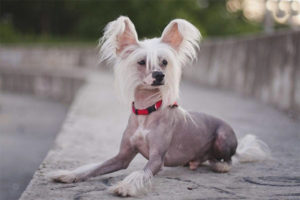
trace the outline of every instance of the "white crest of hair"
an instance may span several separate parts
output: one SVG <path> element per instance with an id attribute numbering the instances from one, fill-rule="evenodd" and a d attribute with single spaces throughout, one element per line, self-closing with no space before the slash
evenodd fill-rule
<path id="1" fill-rule="evenodd" d="M 233 158 L 233 163 L 235 164 L 239 162 L 242 163 L 251 162 L 262 161 L 271 159 L 271 153 L 270 149 L 266 143 L 259 139 L 254 135 L 250 134 L 248 134 L 238 141 L 238 145 L 235 156 Z"/>
<path id="2" fill-rule="evenodd" d="M 197 58 L 197 53 L 199 49 L 199 44 L 201 37 L 201 35 L 198 29 L 190 23 L 185 20 L 181 19 L 175 19 L 170 22 L 164 30 L 160 39 L 161 42 L 168 41 L 168 37 L 172 37 L 172 35 L 177 33 L 172 32 L 175 25 L 177 25 L 177 30 L 180 36 L 181 42 L 177 48 L 173 48 L 175 47 L 170 44 L 166 43 L 165 48 L 169 58 L 172 62 L 170 67 L 167 67 L 166 78 L 166 85 L 161 89 L 162 93 L 163 101 L 163 106 L 171 105 L 178 100 L 179 96 L 179 87 L 181 76 L 182 71 L 182 67 L 188 64 Z"/>
<path id="3" fill-rule="evenodd" d="M 134 93 L 135 88 L 141 83 L 138 77 L 137 71 L 134 67 L 136 64 L 136 59 L 140 56 L 141 52 L 136 50 L 139 43 L 137 35 L 135 28 L 133 24 L 128 17 L 120 16 L 117 20 L 110 22 L 105 28 L 103 36 L 100 40 L 99 45 L 101 47 L 99 52 L 100 54 L 100 60 L 101 62 L 105 60 L 111 65 L 113 65 L 114 71 L 115 83 L 115 87 L 117 94 L 121 101 L 129 104 L 133 101 Z M 119 36 L 125 33 L 126 25 L 136 42 L 136 44 L 132 45 L 126 45 L 122 51 L 117 55 L 117 51 L 120 47 L 118 36 Z M 130 56 L 126 55 L 130 52 Z"/>
<path id="4" fill-rule="evenodd" d="M 179 88 L 180 84 L 181 76 L 182 71 L 180 66 L 178 62 L 177 61 L 172 59 L 169 66 L 166 69 L 165 85 L 161 88 L 162 97 L 163 103 L 163 107 L 165 107 L 171 105 L 172 105 L 178 100 L 179 96 Z M 169 57 L 175 57 L 170 55 Z"/>
<path id="5" fill-rule="evenodd" d="M 157 63 L 159 57 L 166 57 L 169 63 L 165 74 L 165 85 L 160 87 L 161 94 L 163 102 L 162 107 L 166 107 L 175 103 L 179 97 L 179 87 L 181 76 L 182 67 L 188 64 L 197 58 L 197 51 L 199 48 L 199 44 L 201 37 L 199 30 L 190 23 L 185 20 L 180 19 L 176 19 L 170 22 L 164 30 L 160 38 L 147 39 L 143 41 L 138 41 L 137 33 L 133 24 L 128 17 L 121 16 L 116 20 L 108 24 L 105 29 L 104 34 L 98 45 L 101 45 L 100 54 L 100 61 L 106 61 L 114 66 L 115 78 L 115 86 L 119 97 L 125 102 L 129 104 L 134 100 L 134 93 L 137 86 L 142 84 L 136 68 L 136 64 L 137 60 L 147 57 L 147 62 L 148 70 L 152 69 Z M 120 41 L 120 36 L 123 40 Z M 174 41 L 176 45 L 173 44 Z"/>
<path id="6" fill-rule="evenodd" d="M 151 187 L 151 183 L 153 176 L 152 172 L 149 170 L 140 170 L 132 173 L 126 177 L 124 177 L 126 178 L 115 185 L 109 188 L 109 191 L 113 193 L 117 194 L 121 196 L 136 196 L 147 193 Z"/>
<path id="7" fill-rule="evenodd" d="M 136 64 L 136 60 L 132 59 L 128 58 L 130 59 L 122 59 L 124 60 L 118 59 L 114 67 L 114 74 L 115 88 L 121 101 L 126 103 L 129 104 L 134 100 L 134 92 L 136 87 L 141 83 L 138 76 L 137 71 L 138 70 L 134 68 Z"/>
<path id="8" fill-rule="evenodd" d="M 140 42 L 141 47 L 145 50 L 145 54 L 147 57 L 147 66 L 148 70 L 152 70 L 155 71 L 155 66 L 158 64 L 158 57 L 167 58 L 168 62 L 168 66 L 166 67 L 165 78 L 165 85 L 160 87 L 160 90 L 162 98 L 162 106 L 163 108 L 173 104 L 178 100 L 179 96 L 179 87 L 181 76 L 181 64 L 176 57 L 177 53 L 172 47 L 166 44 L 161 42 L 157 37 L 153 39 L 147 40 Z"/>

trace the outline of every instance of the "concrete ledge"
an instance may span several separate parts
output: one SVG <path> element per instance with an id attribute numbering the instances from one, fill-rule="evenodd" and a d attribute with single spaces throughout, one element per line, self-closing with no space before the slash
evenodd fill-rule
<path id="1" fill-rule="evenodd" d="M 35 66 L 24 64 L 24 71 L 19 66 L 17 70 L 11 66 L 3 68 L 0 74 L 0 84 L 3 90 L 22 91 L 56 99 L 70 103 L 75 94 L 69 113 L 60 133 L 56 140 L 55 146 L 51 149 L 22 196 L 20 200 L 95 199 L 120 199 L 105 192 L 107 187 L 123 178 L 132 171 L 143 168 L 146 161 L 140 156 L 135 159 L 128 170 L 95 178 L 85 182 L 73 184 L 60 184 L 49 182 L 45 175 L 49 172 L 59 169 L 71 169 L 87 163 L 103 161 L 115 155 L 118 151 L 122 133 L 126 125 L 130 109 L 123 106 L 118 103 L 113 92 L 113 82 L 111 74 L 104 72 L 85 73 L 85 71 L 72 72 L 72 67 L 55 72 L 58 68 L 51 70 L 51 66 L 45 65 L 44 69 L 26 70 Z M 165 169 L 154 179 L 154 191 L 143 199 L 204 199 L 213 198 L 217 199 L 270 198 L 275 198 L 282 193 L 286 198 L 299 194 L 294 192 L 299 185 L 299 166 L 295 164 L 300 162 L 298 154 L 300 147 L 297 140 L 300 127 L 298 123 L 289 119 L 284 115 L 262 105 L 238 97 L 231 93 L 223 93 L 219 91 L 201 89 L 192 85 L 183 87 L 183 105 L 193 110 L 204 111 L 218 116 L 231 123 L 239 136 L 249 132 L 259 136 L 265 141 L 269 143 L 277 160 L 271 163 L 259 163 L 235 167 L 229 174 L 214 174 L 205 166 L 194 172 L 182 167 Z M 282 35 L 247 39 L 234 41 L 230 40 L 204 43 L 198 65 L 199 67 L 187 69 L 184 78 L 199 83 L 234 90 L 247 96 L 254 96 L 266 102 L 274 104 L 279 108 L 298 111 L 298 103 L 300 83 L 298 79 L 299 69 L 299 58 L 295 52 L 299 52 L 299 41 L 299 32 L 288 35 Z M 67 88 L 73 88 L 71 94 L 67 94 Z M 284 55 L 280 54 L 280 48 L 284 48 Z M 286 142 L 288 146 L 282 147 L 282 141 Z M 70 62 L 72 66 L 73 58 L 78 61 L 77 57 L 72 57 Z M 274 189 L 274 184 L 282 187 Z M 267 54 L 268 59 L 264 60 Z"/>
<path id="2" fill-rule="evenodd" d="M 50 151 L 38 170 L 35 174 L 30 184 L 20 199 L 23 200 L 36 199 L 79 199 L 87 193 L 86 188 L 90 191 L 101 192 L 100 200 L 109 195 L 104 191 L 113 179 L 107 176 L 88 182 L 67 185 L 54 183 L 49 182 L 45 175 L 49 172 L 59 169 L 71 169 L 77 166 L 88 163 L 102 161 L 114 155 L 118 152 L 120 139 L 124 127 L 125 127 L 128 115 L 127 109 L 125 109 L 117 102 L 116 98 L 111 98 L 113 95 L 112 79 L 111 74 L 101 74 L 93 73 L 87 78 L 87 82 L 79 91 L 70 109 L 69 113 L 60 133 L 56 140 L 54 148 Z"/>
<path id="3" fill-rule="evenodd" d="M 234 94 L 200 88 L 184 83 L 181 89 L 183 99 L 179 103 L 185 108 L 209 113 L 225 119 L 232 125 L 239 137 L 247 132 L 257 135 L 271 146 L 273 155 L 276 160 L 263 163 L 254 163 L 234 166 L 230 173 L 224 174 L 213 173 L 207 166 L 202 166 L 194 172 L 184 167 L 165 168 L 154 178 L 153 191 L 142 198 L 149 200 L 160 199 L 164 200 L 199 199 L 265 199 L 282 197 L 287 198 L 299 197 L 297 190 L 299 186 L 299 164 L 300 160 L 298 154 L 300 147 L 297 139 L 300 126 L 298 122 L 293 122 L 281 113 L 252 101 L 243 99 Z M 81 87 L 72 104 L 65 122 L 60 133 L 57 138 L 54 146 L 48 154 L 20 199 L 25 200 L 67 200 L 121 199 L 108 193 L 106 188 L 119 181 L 133 171 L 142 169 L 147 161 L 139 155 L 135 158 L 128 169 L 91 179 L 85 182 L 70 184 L 51 183 L 45 174 L 60 169 L 72 169 L 84 164 L 104 161 L 117 153 L 122 134 L 127 122 L 130 108 L 119 104 L 114 94 L 111 74 L 104 72 L 96 72 L 89 75 L 85 85 Z M 281 145 L 284 140 L 285 146 Z"/>

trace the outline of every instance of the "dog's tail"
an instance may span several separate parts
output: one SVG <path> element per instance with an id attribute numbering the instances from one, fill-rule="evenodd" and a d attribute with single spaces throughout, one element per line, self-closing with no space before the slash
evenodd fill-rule
<path id="1" fill-rule="evenodd" d="M 241 138 L 238 142 L 238 146 L 235 154 L 232 159 L 233 160 L 233 164 L 238 163 L 254 162 L 258 161 L 262 161 L 271 159 L 271 153 L 270 149 L 266 143 L 259 139 L 254 135 L 250 134 L 249 134 Z"/>

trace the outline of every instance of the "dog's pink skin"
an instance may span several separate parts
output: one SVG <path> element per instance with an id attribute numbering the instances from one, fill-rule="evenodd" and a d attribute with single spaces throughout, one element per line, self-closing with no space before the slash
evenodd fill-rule
<path id="1" fill-rule="evenodd" d="M 199 163 L 209 160 L 212 166 L 215 171 L 224 172 L 228 171 L 230 167 L 231 158 L 235 153 L 237 145 L 237 140 L 234 132 L 230 126 L 222 120 L 202 113 L 194 112 L 187 112 L 178 107 L 170 108 L 164 100 L 162 107 L 156 111 L 148 115 L 136 115 L 132 113 L 129 119 L 127 127 L 124 131 L 119 152 L 116 156 L 101 164 L 95 164 L 90 167 L 84 167 L 76 169 L 66 174 L 59 175 L 53 179 L 62 182 L 75 182 L 85 180 L 88 178 L 113 172 L 118 170 L 127 168 L 130 163 L 137 153 L 141 153 L 148 161 L 144 168 L 148 179 L 150 180 L 149 172 L 155 175 L 160 170 L 163 165 L 168 166 L 182 166 L 191 163 Z M 165 97 L 164 89 L 169 88 L 174 84 L 179 85 L 180 77 L 178 62 L 172 62 L 171 58 L 177 59 L 178 55 L 172 55 L 175 51 L 184 52 L 191 57 L 195 56 L 191 45 L 198 35 L 196 29 L 183 20 L 172 21 L 167 27 L 162 36 L 162 39 L 154 39 L 143 42 L 137 42 L 136 34 L 133 26 L 128 18 L 121 17 L 110 26 L 114 31 L 118 31 L 119 29 L 114 30 L 115 25 L 125 25 L 125 31 L 121 35 L 125 41 L 115 40 L 125 52 L 126 53 L 118 52 L 116 56 L 122 56 L 118 59 L 129 59 L 121 57 L 125 55 L 128 57 L 137 52 L 149 52 L 144 55 L 145 61 L 147 55 L 158 55 L 154 59 L 142 65 L 138 64 L 141 58 L 136 58 L 135 63 L 129 67 L 136 67 L 135 73 L 129 77 L 137 83 L 134 89 L 134 100 L 136 109 L 144 109 L 154 104 Z M 159 71 L 165 74 L 166 84 L 159 86 L 155 86 L 147 81 L 142 80 L 155 71 Z M 137 193 L 131 189 L 139 188 L 136 185 L 130 186 L 128 182 L 124 182 L 119 188 L 115 188 L 115 193 L 125 196 Z M 110 37 L 111 33 L 109 28 L 105 37 L 109 42 L 103 44 L 107 49 L 111 48 L 115 43 Z M 114 58 L 114 56 L 102 46 L 105 58 Z M 171 66 L 162 66 L 162 59 L 167 59 Z M 184 42 L 187 48 L 179 48 L 176 42 Z M 163 47 L 165 54 L 160 55 L 156 52 L 156 47 L 161 50 Z M 189 36 L 193 38 L 185 38 L 191 31 L 195 33 Z M 192 51 L 192 54 L 188 54 L 187 50 Z M 177 88 L 173 86 L 173 92 Z M 129 41 L 127 37 L 132 37 Z M 175 81 L 170 81 L 173 77 Z M 173 73 L 167 71 L 170 69 Z M 181 24 L 179 31 L 179 24 Z"/>
<path id="2" fill-rule="evenodd" d="M 186 116 L 186 120 L 184 117 L 182 112 L 177 108 L 172 108 L 166 107 L 148 115 L 143 116 L 132 114 L 129 120 L 128 127 L 124 134 L 123 141 L 127 141 L 128 145 L 140 152 L 143 156 L 149 160 L 145 168 L 150 168 L 154 175 L 157 173 L 162 165 L 169 166 L 175 166 L 184 165 L 191 161 L 198 161 L 203 162 L 207 160 L 215 161 L 216 160 L 223 160 L 226 162 L 230 162 L 232 156 L 235 152 L 237 145 L 237 139 L 231 127 L 220 119 L 201 113 L 193 112 L 189 112 L 190 116 Z M 159 97 L 159 95 L 155 95 L 156 90 L 146 92 L 141 89 L 136 91 L 135 105 L 139 108 L 139 105 L 144 108 L 153 104 L 158 100 L 154 98 L 151 103 L 144 94 L 148 92 L 148 96 L 155 96 Z M 140 125 L 141 120 L 144 129 L 149 131 L 144 139 L 138 139 L 133 142 L 129 140 L 141 124 Z"/>
<path id="3" fill-rule="evenodd" d="M 80 178 L 82 180 L 92 177 L 109 173 L 126 168 L 137 153 L 141 153 L 148 161 L 144 170 L 150 169 L 154 176 L 160 170 L 162 166 L 182 166 L 187 164 L 192 161 L 202 162 L 209 160 L 214 162 L 223 160 L 230 163 L 231 159 L 235 152 L 237 145 L 237 139 L 231 127 L 223 121 L 214 117 L 201 113 L 193 112 L 189 112 L 190 116 L 185 119 L 182 112 L 177 108 L 173 108 L 165 107 L 154 112 L 149 115 L 136 115 L 132 113 L 129 119 L 127 128 L 124 132 L 121 143 L 120 151 L 116 156 L 100 165 Z M 137 108 L 144 108 L 154 104 L 159 98 L 159 89 L 147 90 L 141 88 L 136 91 L 135 104 Z M 142 125 L 143 129 L 149 131 L 144 138 L 140 137 L 132 139 L 138 128 Z M 139 124 L 142 120 L 143 124 Z M 176 119 L 172 119 L 174 116 Z"/>

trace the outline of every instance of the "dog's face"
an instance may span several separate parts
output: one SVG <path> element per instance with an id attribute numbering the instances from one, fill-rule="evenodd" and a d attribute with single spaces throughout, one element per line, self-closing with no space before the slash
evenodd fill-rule
<path id="1" fill-rule="evenodd" d="M 168 62 L 169 59 L 165 56 L 160 56 L 159 57 L 158 52 L 147 52 L 146 48 L 143 48 L 143 47 L 142 43 L 140 48 L 142 48 L 143 49 L 144 55 L 140 55 L 142 56 L 136 60 L 136 67 L 141 83 L 146 86 L 153 87 L 158 87 L 164 85 L 165 81 L 165 79 L 166 69 L 169 63 Z M 155 56 L 151 56 L 152 53 L 157 55 Z"/>
<path id="2" fill-rule="evenodd" d="M 174 71 L 174 67 L 176 67 L 176 60 L 174 60 L 175 53 L 174 50 L 164 43 L 162 43 L 159 39 L 155 38 L 154 39 L 150 39 L 138 42 L 136 49 L 130 54 L 128 54 L 128 59 L 132 61 L 131 65 L 134 66 L 130 70 L 136 71 L 138 78 L 139 85 L 141 85 L 147 88 L 151 88 L 162 87 L 170 84 L 170 79 L 169 75 L 171 70 Z"/>
<path id="3" fill-rule="evenodd" d="M 164 30 L 160 38 L 147 39 L 142 41 L 138 40 L 137 34 L 134 26 L 128 17 L 119 17 L 118 19 L 108 24 L 105 30 L 103 38 L 101 40 L 101 60 L 107 60 L 114 64 L 116 80 L 120 90 L 119 92 L 132 99 L 133 92 L 139 85 L 148 89 L 155 88 L 160 88 L 162 95 L 168 96 L 164 101 L 174 101 L 178 98 L 180 77 L 181 77 L 181 68 L 196 57 L 196 51 L 199 47 L 200 33 L 193 25 L 186 21 L 181 19 L 177 19 L 170 22 Z"/>

